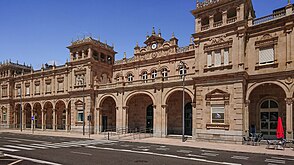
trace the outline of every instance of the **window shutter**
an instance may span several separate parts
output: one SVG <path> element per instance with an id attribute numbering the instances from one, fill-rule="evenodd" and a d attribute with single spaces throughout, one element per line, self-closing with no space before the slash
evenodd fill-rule
<path id="1" fill-rule="evenodd" d="M 207 55 L 207 67 L 211 67 L 211 64 L 212 56 L 210 51 Z"/>
<path id="2" fill-rule="evenodd" d="M 218 67 L 216 66 L 221 66 L 221 52 L 219 51 L 217 52 L 215 52 L 215 66 Z"/>
<path id="3" fill-rule="evenodd" d="M 263 48 L 259 50 L 259 64 L 273 63 L 274 61 L 274 49 L 272 48 Z"/>
<path id="4" fill-rule="evenodd" d="M 230 50 L 226 49 L 224 51 L 224 65 L 229 65 L 229 51 Z"/>

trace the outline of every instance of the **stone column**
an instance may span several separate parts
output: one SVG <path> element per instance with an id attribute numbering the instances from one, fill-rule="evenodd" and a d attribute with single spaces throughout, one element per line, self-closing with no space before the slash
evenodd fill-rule
<path id="1" fill-rule="evenodd" d="M 34 110 L 32 108 L 31 113 L 31 118 L 30 116 L 31 124 L 31 130 L 35 129 L 34 128 L 34 122 L 32 122 L 36 119 L 32 120 L 32 118 L 34 115 Z"/>
<path id="2" fill-rule="evenodd" d="M 238 62 L 239 68 L 239 70 L 244 70 L 244 45 L 245 47 L 244 42 L 244 34 L 242 33 L 241 32 L 238 36 L 239 42 L 239 54 L 238 52 L 239 56 L 239 62 L 238 60 L 239 64 Z"/>
<path id="3" fill-rule="evenodd" d="M 65 130 L 68 131 L 68 126 L 69 128 L 68 123 L 68 108 L 65 109 L 66 113 L 65 126 Z"/>
<path id="4" fill-rule="evenodd" d="M 22 107 L 22 113 L 21 111 L 22 115 L 22 121 L 21 119 L 22 122 L 21 124 L 22 126 L 23 131 L 26 127 L 26 120 L 25 113 L 26 115 L 23 105 L 21 105 Z"/>
<path id="5" fill-rule="evenodd" d="M 243 125 L 244 123 L 243 129 L 244 129 L 243 131 L 245 136 L 249 136 L 249 132 L 250 134 L 249 129 L 249 110 L 250 100 L 246 100 L 245 103 L 243 115 Z"/>
<path id="6" fill-rule="evenodd" d="M 53 130 L 56 130 L 56 109 L 52 109 L 53 113 L 53 119 L 52 124 Z"/>
<path id="7" fill-rule="evenodd" d="M 101 118 L 102 112 L 102 107 L 98 107 L 100 108 L 97 108 L 96 113 L 96 127 L 97 133 L 100 133 L 102 130 L 102 123 L 101 125 L 102 119 L 101 121 L 102 116 Z"/>
<path id="8" fill-rule="evenodd" d="M 167 105 L 161 105 L 162 111 L 161 121 L 162 123 L 161 122 L 162 128 L 161 128 L 162 130 L 161 137 L 166 137 L 167 135 Z"/>
<path id="9" fill-rule="evenodd" d="M 215 16 L 211 15 L 209 17 L 209 27 L 210 29 L 213 28 L 214 21 L 214 17 Z"/>
<path id="10" fill-rule="evenodd" d="M 285 138 L 288 139 L 293 139 L 293 109 L 292 104 L 293 106 L 293 102 L 292 98 L 287 98 L 285 99 L 286 103 L 286 133 Z"/>
<path id="11" fill-rule="evenodd" d="M 222 19 L 223 25 L 226 25 L 227 23 L 227 11 L 223 11 L 222 14 Z"/>
<path id="12" fill-rule="evenodd" d="M 292 28 L 291 29 L 287 29 L 286 32 L 286 61 L 287 67 L 289 67 L 292 61 L 291 60 L 291 42 Z"/>
<path id="13" fill-rule="evenodd" d="M 192 139 L 196 140 L 197 134 L 196 136 L 197 131 L 196 133 L 197 127 L 197 122 L 196 118 L 197 118 L 196 108 L 196 104 L 194 101 L 192 104 L 191 102 L 192 108 Z"/>
<path id="14" fill-rule="evenodd" d="M 42 130 L 43 132 L 44 128 L 46 128 L 45 126 L 45 122 L 44 119 L 45 121 L 44 116 L 45 115 L 44 112 L 46 110 L 42 109 L 41 109 L 41 113 L 42 123 Z"/>
<path id="15" fill-rule="evenodd" d="M 128 112 L 129 108 L 130 107 L 127 106 L 123 107 L 122 118 L 123 124 L 123 128 L 129 129 L 128 128 Z"/>

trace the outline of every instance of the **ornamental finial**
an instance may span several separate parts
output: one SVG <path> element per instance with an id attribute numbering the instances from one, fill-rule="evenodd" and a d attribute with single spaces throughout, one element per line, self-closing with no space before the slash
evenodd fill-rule
<path id="1" fill-rule="evenodd" d="M 152 35 L 156 34 L 155 33 L 155 28 L 153 26 L 152 31 Z"/>

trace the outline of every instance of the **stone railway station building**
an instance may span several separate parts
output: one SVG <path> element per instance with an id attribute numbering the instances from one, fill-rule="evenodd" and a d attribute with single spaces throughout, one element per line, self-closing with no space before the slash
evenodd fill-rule
<path id="1" fill-rule="evenodd" d="M 191 38 L 191 43 L 184 47 L 179 47 L 177 38 L 173 34 L 170 39 L 165 39 L 153 29 L 151 36 L 147 36 L 143 46 L 135 45 L 133 57 L 115 60 L 115 51 L 113 47 L 89 37 L 72 42 L 68 47 L 71 59 L 61 66 L 49 65 L 44 66 L 39 70 L 35 70 L 28 66 L 6 61 L 0 64 L 0 120 L 1 128 L 12 128 L 37 129 L 45 131 L 82 131 L 84 121 L 87 132 L 89 124 L 91 133 L 101 133 L 105 131 L 113 131 L 119 133 L 123 130 L 149 130 L 156 137 L 167 137 L 181 135 L 184 115 L 184 127 L 185 134 L 195 140 L 222 141 L 237 143 L 242 142 L 242 137 L 249 134 L 251 127 L 264 134 L 264 138 L 269 139 L 275 138 L 278 116 L 282 117 L 286 138 L 293 139 L 294 118 L 293 113 L 294 78 L 294 37 L 293 30 L 294 22 L 293 5 L 289 4 L 282 8 L 274 10 L 270 15 L 257 19 L 251 0 L 206 0 L 202 2 L 197 2 L 196 8 L 191 12 L 195 19 L 195 31 Z M 184 114 L 182 109 L 183 103 L 184 92 Z M 92 120 L 86 120 L 90 114 Z M 34 116 L 35 122 L 30 119 Z"/>

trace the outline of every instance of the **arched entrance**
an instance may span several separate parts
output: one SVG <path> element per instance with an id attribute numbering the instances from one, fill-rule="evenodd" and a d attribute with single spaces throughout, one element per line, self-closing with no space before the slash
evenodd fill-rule
<path id="1" fill-rule="evenodd" d="M 57 124 L 57 129 L 64 130 L 66 129 L 66 106 L 64 102 L 62 101 L 58 101 L 56 104 L 55 108 L 56 108 Z"/>
<path id="2" fill-rule="evenodd" d="M 102 116 L 101 119 L 102 128 L 102 132 L 108 131 L 112 131 L 115 132 L 116 130 L 116 104 L 115 100 L 111 97 L 107 97 L 100 103 L 100 107 L 101 109 L 102 110 L 100 115 Z"/>
<path id="3" fill-rule="evenodd" d="M 51 102 L 46 102 L 44 105 L 45 114 L 44 112 L 45 117 L 44 117 L 45 119 L 45 123 L 44 121 L 45 125 L 45 128 L 48 129 L 53 129 L 53 106 Z"/>
<path id="4" fill-rule="evenodd" d="M 279 86 L 271 83 L 266 83 L 268 84 L 263 84 L 256 87 L 250 94 L 249 98 L 250 102 L 249 107 L 249 133 L 262 133 L 265 139 L 276 139 L 276 134 L 277 120 L 280 116 L 282 119 L 284 130 L 286 130 L 285 124 L 286 118 L 286 103 L 285 101 L 286 95 L 283 89 Z"/>
<path id="5" fill-rule="evenodd" d="M 182 135 L 183 125 L 183 92 L 179 90 L 174 92 L 169 95 L 167 101 L 166 100 L 167 110 L 167 134 L 170 135 Z M 185 92 L 185 99 L 184 126 L 185 135 L 192 135 L 192 106 L 191 104 L 192 100 L 189 94 Z"/>
<path id="6" fill-rule="evenodd" d="M 131 97 L 127 100 L 127 104 L 126 104 L 128 108 L 127 113 L 128 126 L 129 130 L 134 131 L 141 131 L 145 132 L 146 131 L 153 132 L 153 118 L 154 114 L 153 109 L 153 105 L 154 105 L 151 97 L 146 94 L 143 94 L 139 93 L 141 94 L 136 94 Z"/>
<path id="7" fill-rule="evenodd" d="M 33 107 L 35 114 L 34 113 L 35 117 L 34 115 L 35 123 L 35 128 L 41 129 L 42 127 L 42 107 L 40 103 L 35 103 Z"/>
<path id="8" fill-rule="evenodd" d="M 275 100 L 269 99 L 267 99 L 263 101 L 262 102 L 260 105 L 260 132 L 264 134 L 265 138 L 270 139 L 274 139 L 276 135 L 276 131 L 278 118 L 279 114 L 278 104 Z"/>
<path id="9" fill-rule="evenodd" d="M 31 128 L 32 124 L 32 108 L 30 104 L 28 103 L 27 102 L 24 106 L 24 116 L 25 114 L 24 119 L 25 119 L 24 124 L 25 122 L 25 128 Z"/>

